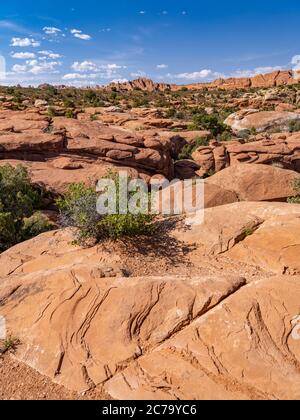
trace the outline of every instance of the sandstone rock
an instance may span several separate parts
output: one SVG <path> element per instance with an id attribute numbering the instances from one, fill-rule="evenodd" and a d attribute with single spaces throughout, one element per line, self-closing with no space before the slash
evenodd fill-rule
<path id="1" fill-rule="evenodd" d="M 179 240 L 189 245 L 195 244 L 199 246 L 203 247 L 203 252 L 208 255 L 216 255 L 225 253 L 244 241 L 247 237 L 251 235 L 268 221 L 280 217 L 286 221 L 295 216 L 300 216 L 300 206 L 296 204 L 278 203 L 272 203 L 239 202 L 212 208 L 207 208 L 204 213 L 204 220 L 203 224 L 191 226 L 188 230 L 184 229 L 174 230 L 173 234 Z M 290 235 L 294 235 L 294 243 L 298 244 L 297 230 Z M 280 259 L 280 254 L 275 254 L 274 259 Z M 295 218 L 295 223 L 300 223 L 300 219 Z M 272 241 L 276 242 L 275 234 Z M 294 251 L 297 253 L 297 246 Z M 265 254 L 269 254 L 268 249 Z M 248 259 L 251 260 L 250 254 Z"/>
<path id="2" fill-rule="evenodd" d="M 164 84 L 156 83 L 151 80 L 143 78 L 123 83 L 113 83 L 108 86 L 108 90 L 114 89 L 119 90 L 131 91 L 135 89 L 139 89 L 150 92 L 170 90 L 177 91 L 183 88 L 192 89 L 201 89 L 205 88 L 210 89 L 215 89 L 219 88 L 227 90 L 254 88 L 267 88 L 285 85 L 297 84 L 297 79 L 294 79 L 294 75 L 292 70 L 276 71 L 270 73 L 257 75 L 253 77 L 220 79 L 218 79 L 212 82 L 204 83 L 198 83 L 186 85 Z"/>
<path id="3" fill-rule="evenodd" d="M 200 168 L 200 167 L 195 161 L 186 159 L 184 160 L 180 160 L 176 162 L 175 162 L 174 166 L 175 172 L 175 177 L 183 180 L 185 179 L 189 179 L 193 178 L 198 175 L 196 173 Z"/>
<path id="4" fill-rule="evenodd" d="M 227 255 L 231 258 L 246 262 L 280 274 L 289 274 L 291 275 L 300 274 L 300 215 L 290 215 L 289 217 L 283 216 L 268 220 L 254 232 L 250 231 L 245 239 L 229 251 Z"/>
<path id="5" fill-rule="evenodd" d="M 299 174 L 296 172 L 278 168 L 273 166 L 249 164 L 247 165 L 240 164 L 238 165 L 234 165 L 221 171 L 209 178 L 207 182 L 235 192 L 240 200 L 245 201 L 284 201 L 288 198 L 296 195 L 293 185 L 295 179 L 299 178 Z"/>
<path id="6" fill-rule="evenodd" d="M 173 337 L 166 341 L 119 373 L 106 383 L 105 389 L 113 398 L 132 400 L 138 399 L 185 400 L 291 400 L 300 398 L 300 380 L 299 367 L 300 351 L 298 337 L 300 277 L 288 278 L 277 277 L 251 284 L 236 292 L 213 310 L 200 317 Z"/>
<path id="7" fill-rule="evenodd" d="M 21 264 L 12 275 L 2 279 L 0 283 L 0 314 L 6 318 L 7 327 L 18 335 L 22 343 L 15 356 L 20 360 L 59 383 L 77 391 L 84 391 L 92 386 L 100 386 L 144 354 L 151 352 L 156 347 L 170 338 L 178 331 L 204 314 L 245 283 L 244 279 L 224 276 L 219 278 L 162 277 L 140 278 L 105 278 L 102 273 L 108 255 L 97 253 L 97 260 L 94 256 L 95 250 L 78 250 L 71 252 L 67 248 L 66 255 L 57 257 L 61 260 L 58 266 L 56 258 L 45 255 L 42 263 L 40 252 L 37 259 Z M 11 251 L 0 256 L 1 265 L 11 257 L 15 264 L 19 258 L 20 249 Z M 39 271 L 40 263 L 46 266 L 48 260 L 50 264 L 46 270 Z M 29 242 L 26 247 L 32 248 Z"/>
<path id="8" fill-rule="evenodd" d="M 211 143 L 207 146 L 198 148 L 193 155 L 193 159 L 198 163 L 201 168 L 201 176 L 211 170 L 218 171 L 237 163 L 274 164 L 280 165 L 284 168 L 294 170 L 300 172 L 300 138 L 299 133 L 289 134 L 291 133 L 279 133 L 268 136 L 260 135 L 255 136 L 255 141 L 247 142 L 240 140 L 229 141 L 222 143 Z"/>
<path id="9" fill-rule="evenodd" d="M 123 83 L 112 83 L 108 86 L 107 90 L 115 89 L 120 90 L 131 91 L 137 89 L 145 91 L 153 92 L 156 91 L 171 89 L 171 85 L 162 83 L 156 83 L 151 80 L 141 77 L 141 78 Z"/>
<path id="10" fill-rule="evenodd" d="M 262 132 L 266 131 L 270 129 L 278 128 L 282 130 L 289 130 L 289 124 L 293 121 L 300 120 L 300 113 L 290 112 L 263 111 L 255 110 L 243 110 L 230 115 L 225 121 L 224 123 L 232 128 L 232 130 L 236 133 L 242 130 L 249 130 L 254 129 L 258 132 Z"/>
<path id="11" fill-rule="evenodd" d="M 2 165 L 9 164 L 13 166 L 16 166 L 20 164 L 27 167 L 33 183 L 47 190 L 55 195 L 65 193 L 69 185 L 75 183 L 83 183 L 87 185 L 96 185 L 98 181 L 110 171 L 116 172 L 125 170 L 132 179 L 142 178 L 147 183 L 151 180 L 151 175 L 145 171 L 132 168 L 125 165 L 121 166 L 106 162 L 98 161 L 94 162 L 86 161 L 78 156 L 74 163 L 68 159 L 60 158 L 43 162 L 38 162 L 14 160 L 0 160 L 0 166 Z M 74 166 L 79 168 L 75 171 Z"/>
<path id="12" fill-rule="evenodd" d="M 45 107 L 49 104 L 48 103 L 46 100 L 42 100 L 38 99 L 37 101 L 36 99 L 34 106 L 38 108 L 41 107 Z"/>
<path id="13" fill-rule="evenodd" d="M 160 212 L 164 214 L 178 214 L 177 208 L 182 209 L 183 213 L 187 213 L 191 211 L 187 206 L 191 205 L 194 207 L 194 211 L 223 205 L 233 203 L 238 201 L 237 195 L 233 192 L 203 181 L 203 196 L 197 196 L 197 190 L 194 183 L 191 188 L 189 187 L 181 181 L 173 183 L 171 187 L 166 187 L 163 191 L 158 193 L 159 194 Z M 184 202 L 187 197 L 191 197 L 191 203 Z M 157 180 L 158 183 L 163 184 L 163 180 Z"/>
<path id="14" fill-rule="evenodd" d="M 3 153 L 22 152 L 28 154 L 35 152 L 36 153 L 44 153 L 45 155 L 53 153 L 59 153 L 63 151 L 64 144 L 64 140 L 63 136 L 44 133 L 28 132 L 24 133 L 13 134 L 15 133 L 0 135 L 0 154 Z"/>

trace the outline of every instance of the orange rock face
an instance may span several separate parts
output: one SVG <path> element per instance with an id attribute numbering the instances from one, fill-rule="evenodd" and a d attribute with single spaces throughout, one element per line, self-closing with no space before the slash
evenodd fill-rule
<path id="1" fill-rule="evenodd" d="M 242 140 L 238 140 L 219 143 L 212 143 L 208 146 L 199 147 L 192 155 L 193 159 L 201 168 L 199 174 L 202 175 L 212 170 L 217 172 L 229 166 L 242 163 L 253 164 L 266 164 L 270 165 L 275 164 L 284 168 L 300 172 L 300 137 L 299 133 L 289 134 L 275 134 L 261 140 L 252 142 L 246 142 Z"/>
<path id="2" fill-rule="evenodd" d="M 123 83 L 114 83 L 109 85 L 108 89 L 126 90 L 131 91 L 135 89 L 139 89 L 151 92 L 159 90 L 163 91 L 168 89 L 173 90 L 179 90 L 183 88 L 194 89 L 201 89 L 205 88 L 212 89 L 217 89 L 219 88 L 229 90 L 255 88 L 267 88 L 285 85 L 290 85 L 298 83 L 298 81 L 294 79 L 292 70 L 285 71 L 277 71 L 267 74 L 261 74 L 253 77 L 218 79 L 212 82 L 206 83 L 197 83 L 185 85 L 166 84 L 156 83 L 151 80 L 143 78 Z"/>
<path id="3" fill-rule="evenodd" d="M 144 399 L 173 400 L 198 399 L 300 399 L 299 303 L 300 289 L 299 242 L 300 206 L 280 203 L 249 203 L 243 202 L 205 210 L 205 225 L 195 226 L 188 230 L 180 227 L 171 232 L 187 245 L 193 245 L 211 255 L 210 264 L 217 263 L 212 255 L 225 253 L 231 262 L 247 259 L 254 264 L 262 264 L 270 274 L 258 280 L 222 273 L 210 276 L 125 277 L 122 257 L 102 244 L 87 250 L 71 244 L 72 234 L 70 230 L 49 232 L 17 246 L 0 255 L 0 316 L 5 318 L 8 330 L 17 335 L 21 343 L 15 354 L 16 358 L 60 384 L 79 392 L 93 388 L 102 389 L 113 398 L 133 400 Z"/>

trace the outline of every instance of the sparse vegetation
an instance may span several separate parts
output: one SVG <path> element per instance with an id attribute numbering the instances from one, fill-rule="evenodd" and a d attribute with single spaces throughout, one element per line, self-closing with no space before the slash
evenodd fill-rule
<path id="1" fill-rule="evenodd" d="M 61 217 L 61 222 L 63 226 L 71 226 L 77 228 L 76 237 L 76 243 L 83 245 L 87 245 L 92 241 L 99 241 L 103 239 L 111 239 L 115 240 L 124 237 L 132 237 L 149 234 L 153 232 L 154 224 L 154 216 L 151 214 L 144 214 L 141 212 L 137 214 L 121 214 L 119 205 L 120 189 L 118 174 L 109 172 L 105 178 L 114 181 L 116 188 L 116 195 L 117 201 L 116 214 L 101 215 L 96 211 L 97 201 L 99 195 L 94 187 L 89 187 L 83 184 L 74 184 L 70 186 L 66 195 L 57 200 L 57 204 L 59 208 Z M 144 197 L 150 206 L 148 194 Z M 128 195 L 130 199 L 134 191 Z M 121 205 L 128 206 L 128 202 Z M 111 192 L 108 188 L 105 192 Z"/>
<path id="2" fill-rule="evenodd" d="M 191 159 L 192 157 L 192 155 L 199 147 L 204 146 L 208 146 L 209 142 L 207 138 L 204 138 L 196 137 L 194 141 L 190 144 L 185 145 L 178 156 L 179 161 L 180 160 L 185 159 Z"/>
<path id="3" fill-rule="evenodd" d="M 36 189 L 31 185 L 27 170 L 21 166 L 14 168 L 10 165 L 0 166 L 0 253 L 18 243 L 31 238 L 41 233 L 53 228 L 41 214 L 35 214 L 37 210 L 42 207 L 42 197 L 41 192 Z"/>
<path id="4" fill-rule="evenodd" d="M 300 178 L 299 178 L 295 180 L 293 184 L 293 187 L 297 195 L 298 196 L 293 197 L 289 199 L 288 200 L 289 203 L 294 204 L 300 204 Z"/>
<path id="5" fill-rule="evenodd" d="M 0 354 L 4 354 L 10 352 L 14 352 L 20 344 L 20 340 L 10 335 L 4 340 L 2 345 L 0 341 Z"/>

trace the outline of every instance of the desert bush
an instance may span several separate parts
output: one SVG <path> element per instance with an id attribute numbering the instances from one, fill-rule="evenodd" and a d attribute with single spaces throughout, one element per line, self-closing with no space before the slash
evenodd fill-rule
<path id="1" fill-rule="evenodd" d="M 71 119 L 72 119 L 76 118 L 76 116 L 73 110 L 72 109 L 68 109 L 65 113 L 65 117 Z"/>
<path id="2" fill-rule="evenodd" d="M 54 108 L 52 107 L 48 107 L 47 113 L 50 118 L 54 118 L 56 116 L 56 112 Z"/>
<path id="3" fill-rule="evenodd" d="M 209 142 L 210 141 L 206 138 L 196 137 L 194 141 L 190 144 L 185 145 L 182 149 L 178 156 L 179 161 L 180 160 L 187 159 L 191 159 L 192 155 L 199 147 L 204 146 L 208 146 Z"/>
<path id="4" fill-rule="evenodd" d="M 120 190 L 119 179 L 118 174 L 109 172 L 105 178 L 114 180 L 116 187 L 117 203 L 116 214 L 108 215 L 100 215 L 97 211 L 97 200 L 100 193 L 97 193 L 95 188 L 83 184 L 83 183 L 70 185 L 68 190 L 64 197 L 59 198 L 56 202 L 60 211 L 61 222 L 63 226 L 71 226 L 76 228 L 76 243 L 85 246 L 89 244 L 91 240 L 99 241 L 103 239 L 111 239 L 115 240 L 124 237 L 132 237 L 149 234 L 153 232 L 154 224 L 154 215 L 139 213 L 134 215 L 130 213 L 126 214 L 120 214 L 119 202 Z M 128 194 L 130 199 L 134 192 Z M 147 195 L 147 200 L 150 200 Z"/>
<path id="5" fill-rule="evenodd" d="M 197 114 L 193 116 L 193 123 L 190 125 L 189 129 L 193 131 L 194 130 L 208 130 L 216 137 L 226 131 L 229 131 L 228 127 L 219 119 L 217 115 Z"/>
<path id="6" fill-rule="evenodd" d="M 290 121 L 289 126 L 289 131 L 292 132 L 299 132 L 300 130 L 300 121 L 294 120 L 295 121 Z"/>
<path id="7" fill-rule="evenodd" d="M 288 202 L 292 204 L 300 204 L 300 178 L 297 178 L 293 183 L 293 187 L 297 195 L 296 197 L 291 197 L 293 198 L 288 199 Z"/>
<path id="8" fill-rule="evenodd" d="M 34 214 L 41 206 L 42 202 L 40 192 L 35 189 L 31 184 L 26 168 L 19 166 L 14 168 L 8 164 L 0 168 L 0 253 L 12 246 L 27 239 L 29 239 L 38 234 L 51 229 L 50 223 L 48 225 L 44 219 L 42 223 L 42 216 L 31 219 Z"/>

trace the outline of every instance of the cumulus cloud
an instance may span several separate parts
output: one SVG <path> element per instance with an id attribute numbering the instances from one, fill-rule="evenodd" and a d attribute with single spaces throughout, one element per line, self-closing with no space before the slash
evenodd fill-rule
<path id="1" fill-rule="evenodd" d="M 62 57 L 61 55 L 57 53 L 53 53 L 52 51 L 44 50 L 40 51 L 37 53 L 39 54 L 45 58 L 51 59 L 55 60 L 60 58 Z"/>
<path id="2" fill-rule="evenodd" d="M 87 79 L 85 80 L 92 79 L 96 79 L 98 76 L 98 74 L 88 74 L 72 73 L 68 73 L 70 74 L 65 74 L 62 79 L 65 80 L 70 80 Z"/>
<path id="3" fill-rule="evenodd" d="M 265 74 L 270 73 L 276 71 L 282 70 L 284 68 L 281 66 L 267 66 L 265 67 L 257 67 L 253 69 L 246 69 L 242 70 L 240 69 L 234 72 L 231 76 L 234 77 L 253 77 L 260 74 Z"/>
<path id="4" fill-rule="evenodd" d="M 19 53 L 12 53 L 11 56 L 12 58 L 19 59 L 33 59 L 37 56 L 33 53 L 27 52 L 21 52 Z"/>
<path id="5" fill-rule="evenodd" d="M 74 29 L 72 29 L 71 32 L 72 35 L 76 38 L 83 40 L 90 40 L 93 38 L 90 35 L 86 34 L 83 33 L 82 30 Z"/>
<path id="6" fill-rule="evenodd" d="M 17 64 L 12 67 L 12 71 L 15 73 L 25 73 L 27 69 L 27 66 L 25 65 L 19 65 Z"/>
<path id="7" fill-rule="evenodd" d="M 126 66 L 113 63 L 99 64 L 88 60 L 81 62 L 74 62 L 71 67 L 75 73 L 69 73 L 73 76 L 75 74 L 79 74 L 84 77 L 87 77 L 89 72 L 96 74 L 99 79 L 124 78 L 120 73 L 119 75 L 119 70 L 128 68 Z M 85 76 L 80 74 L 85 72 Z M 71 77 L 68 74 L 67 77 Z"/>
<path id="8" fill-rule="evenodd" d="M 16 47 L 38 47 L 40 46 L 40 42 L 35 40 L 32 38 L 23 38 L 13 37 L 11 41 L 10 47 L 11 46 Z"/>
<path id="9" fill-rule="evenodd" d="M 62 32 L 61 29 L 54 27 L 44 27 L 43 30 L 47 35 L 57 35 L 61 33 Z"/>
<path id="10" fill-rule="evenodd" d="M 164 64 L 159 64 L 155 67 L 158 69 L 164 69 L 168 68 L 168 65 Z"/>
<path id="11" fill-rule="evenodd" d="M 173 75 L 174 78 L 192 81 L 195 81 L 200 79 L 204 79 L 212 77 L 219 75 L 220 74 L 216 73 L 209 69 L 204 69 L 199 71 L 188 73 L 189 72 L 183 73 L 181 73 Z"/>
<path id="12" fill-rule="evenodd" d="M 133 77 L 141 78 L 142 77 L 146 77 L 147 75 L 144 71 L 138 70 L 140 71 L 130 73 L 130 76 Z"/>
<path id="13" fill-rule="evenodd" d="M 128 79 L 124 78 L 118 78 L 120 79 L 115 79 L 111 80 L 110 84 L 111 83 L 124 83 L 128 82 Z"/>
<path id="14" fill-rule="evenodd" d="M 96 64 L 90 61 L 85 61 L 81 62 L 74 62 L 71 67 L 72 67 L 72 69 L 78 72 L 97 71 L 98 67 Z"/>
<path id="15" fill-rule="evenodd" d="M 40 62 L 37 60 L 27 60 L 25 65 L 17 65 L 17 64 L 12 67 L 12 72 L 17 73 L 25 73 L 37 75 L 42 74 L 58 73 L 57 67 L 61 65 L 61 63 L 57 61 L 44 62 Z"/>

